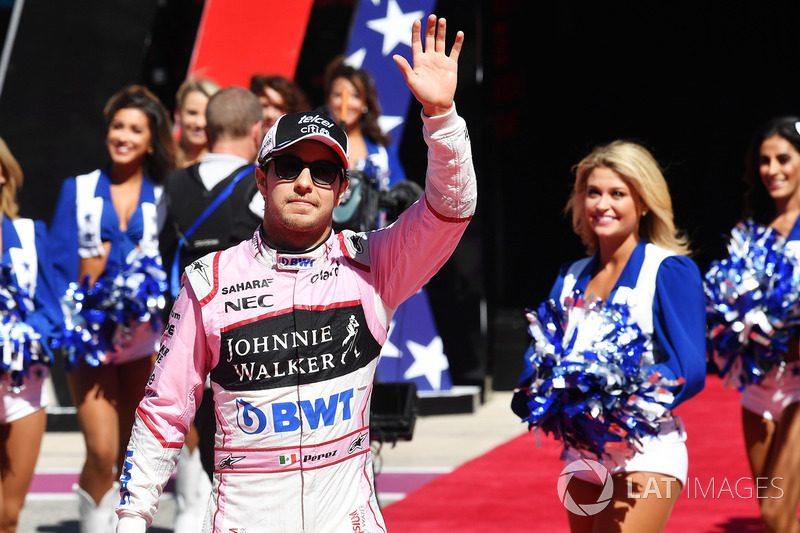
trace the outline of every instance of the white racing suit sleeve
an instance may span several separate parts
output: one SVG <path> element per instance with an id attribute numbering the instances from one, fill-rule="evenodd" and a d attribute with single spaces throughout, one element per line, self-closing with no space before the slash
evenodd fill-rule
<path id="1" fill-rule="evenodd" d="M 150 525 L 157 508 L 159 498 L 177 463 L 184 439 L 202 397 L 203 387 L 208 370 L 207 351 L 199 304 L 190 285 L 187 281 L 181 290 L 172 310 L 162 338 L 153 373 L 145 390 L 145 395 L 138 408 L 120 479 L 120 502 L 117 508 L 119 519 L 117 533 L 143 533 Z"/>
<path id="2" fill-rule="evenodd" d="M 477 186 L 466 122 L 457 114 L 454 105 L 446 114 L 434 117 L 423 116 L 424 139 L 428 146 L 428 165 L 424 195 L 388 228 L 367 234 L 369 262 L 375 277 L 375 286 L 383 301 L 391 308 L 396 308 L 417 291 L 436 273 L 452 254 L 474 213 L 477 200 Z"/>
<path id="3" fill-rule="evenodd" d="M 425 198 L 432 209 L 441 216 L 456 221 L 470 220 L 475 211 L 477 199 L 477 184 L 472 159 L 471 146 L 465 121 L 456 112 L 454 105 L 448 113 L 435 117 L 429 117 L 422 115 L 424 127 L 423 134 L 429 149 L 425 191 Z"/>

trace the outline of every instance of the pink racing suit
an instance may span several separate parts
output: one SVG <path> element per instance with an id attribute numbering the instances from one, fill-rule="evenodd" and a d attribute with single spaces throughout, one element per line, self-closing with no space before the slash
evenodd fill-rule
<path id="1" fill-rule="evenodd" d="M 139 406 L 122 473 L 118 533 L 144 532 L 151 522 L 160 495 L 177 462 L 183 441 L 203 392 L 206 376 L 210 374 L 217 422 L 213 489 L 203 531 L 248 533 L 297 532 L 386 532 L 376 498 L 369 447 L 369 414 L 374 371 L 395 309 L 434 275 L 452 253 L 473 214 L 476 201 L 476 185 L 466 123 L 452 109 L 445 116 L 423 117 L 425 138 L 430 150 L 425 194 L 390 227 L 370 233 L 332 233 L 322 245 L 304 253 L 281 253 L 265 246 L 258 230 L 252 239 L 227 250 L 208 255 L 189 266 L 163 336 L 155 368 Z"/>

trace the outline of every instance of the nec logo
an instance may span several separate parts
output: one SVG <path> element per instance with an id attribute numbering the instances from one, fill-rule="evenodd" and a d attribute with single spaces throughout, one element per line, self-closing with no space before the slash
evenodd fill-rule
<path id="1" fill-rule="evenodd" d="M 249 309 L 273 307 L 272 301 L 273 295 L 269 294 L 253 296 L 244 297 L 231 301 L 224 301 L 224 312 L 227 313 L 231 310 L 234 311 L 239 311 Z"/>
<path id="2" fill-rule="evenodd" d="M 281 433 L 297 431 L 303 426 L 316 430 L 321 424 L 326 427 L 334 426 L 337 418 L 337 413 L 341 413 L 341 420 L 350 420 L 352 416 L 351 406 L 354 395 L 352 388 L 339 393 L 335 393 L 326 398 L 318 398 L 314 400 L 301 400 L 297 402 L 276 402 L 271 405 L 272 422 L 271 429 L 276 433 Z M 237 399 L 237 424 L 244 433 L 252 435 L 264 432 L 270 425 L 265 412 L 242 399 Z"/>

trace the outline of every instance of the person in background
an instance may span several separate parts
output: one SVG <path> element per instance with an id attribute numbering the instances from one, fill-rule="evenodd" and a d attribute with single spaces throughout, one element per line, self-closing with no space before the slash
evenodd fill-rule
<path id="1" fill-rule="evenodd" d="M 181 273 L 192 263 L 210 252 L 227 248 L 251 236 L 263 216 L 263 202 L 254 177 L 255 161 L 262 137 L 262 107 L 253 93 L 241 87 L 227 87 L 212 96 L 206 110 L 210 151 L 196 164 L 174 171 L 166 177 L 164 201 L 166 210 L 165 224 L 159 237 L 161 254 L 169 273 L 170 307 L 179 290 Z M 177 505 L 175 520 L 175 533 L 193 533 L 200 530 L 208 497 L 211 491 L 215 422 L 211 390 L 207 388 L 185 440 L 177 470 L 176 487 Z"/>
<path id="2" fill-rule="evenodd" d="M 270 129 L 281 115 L 301 111 L 309 111 L 311 107 L 305 94 L 295 82 L 283 76 L 256 74 L 251 77 L 250 84 L 250 89 L 258 98 L 263 110 L 264 133 Z"/>
<path id="3" fill-rule="evenodd" d="M 406 180 L 405 173 L 397 153 L 397 146 L 381 128 L 379 121 L 381 113 L 378 97 L 372 77 L 367 71 L 348 64 L 344 56 L 339 56 L 329 63 L 325 73 L 323 109 L 345 129 L 351 144 L 349 156 L 352 166 L 349 189 L 339 206 L 334 211 L 334 228 L 360 231 L 381 228 L 394 221 L 401 212 L 418 199 L 423 189 L 415 182 Z"/>
<path id="4" fill-rule="evenodd" d="M 179 132 L 177 144 L 176 163 L 177 167 L 185 167 L 198 162 L 208 150 L 209 145 L 206 133 L 206 108 L 209 98 L 220 89 L 214 81 L 197 79 L 189 77 L 181 84 L 176 93 L 176 105 L 174 115 L 174 126 Z"/>
<path id="5" fill-rule="evenodd" d="M 175 152 L 170 116 L 164 106 L 153 93 L 143 86 L 126 86 L 110 98 L 104 107 L 105 139 L 109 159 L 104 166 L 90 173 L 66 179 L 62 186 L 49 234 L 55 273 L 57 294 L 69 295 L 70 283 L 87 283 L 90 288 L 99 280 L 105 280 L 105 289 L 114 283 L 109 278 L 123 272 L 144 254 L 158 261 L 159 217 L 156 210 L 162 195 L 162 184 L 167 172 L 174 168 Z M 118 501 L 118 488 L 115 481 L 119 474 L 137 405 L 152 370 L 154 355 L 162 332 L 149 323 L 138 322 L 113 351 L 81 354 L 86 358 L 71 359 L 67 378 L 86 446 L 86 458 L 75 490 L 79 497 L 82 533 L 113 531 L 116 520 L 114 509 Z"/>
<path id="6" fill-rule="evenodd" d="M 177 148 L 177 167 L 182 168 L 199 163 L 209 149 L 209 142 L 206 130 L 206 111 L 209 100 L 221 88 L 213 81 L 188 77 L 180 86 L 176 94 L 175 127 L 179 132 Z M 199 530 L 206 501 L 211 489 L 210 481 L 204 472 L 198 448 L 199 438 L 198 430 L 193 423 L 186 438 L 177 470 L 175 485 L 176 498 L 175 533 L 195 532 Z"/>
<path id="7" fill-rule="evenodd" d="M 594 149 L 576 167 L 576 180 L 565 210 L 571 214 L 573 228 L 591 256 L 562 266 L 548 298 L 558 303 L 570 319 L 567 329 L 577 331 L 577 339 L 592 339 L 589 333 L 600 327 L 595 320 L 570 311 L 570 301 L 579 309 L 592 301 L 628 308 L 632 324 L 653 342 L 644 344 L 641 355 L 647 376 L 632 373 L 644 382 L 631 382 L 643 396 L 652 379 L 662 377 L 677 386 L 659 418 L 656 435 L 646 434 L 629 454 L 608 455 L 602 464 L 613 479 L 613 493 L 607 507 L 589 516 L 568 512 L 570 529 L 573 533 L 622 532 L 662 532 L 687 479 L 688 460 L 685 429 L 673 410 L 703 389 L 705 377 L 705 297 L 700 270 L 689 257 L 688 240 L 676 230 L 669 190 L 659 166 L 648 150 L 634 142 L 618 141 Z M 616 411 L 603 417 L 584 412 L 564 441 L 564 460 L 567 465 L 582 459 L 600 460 L 592 442 L 583 442 L 578 429 L 588 420 L 609 420 L 622 414 Z M 531 411 L 531 391 L 541 395 L 540 382 L 546 379 L 548 368 L 537 368 L 529 354 L 520 385 L 528 393 L 516 397 L 511 408 L 524 419 L 538 410 Z M 605 485 L 594 472 L 575 472 L 568 484 L 571 499 L 579 503 L 598 502 Z M 606 388 L 618 386 L 613 380 L 594 379 L 599 365 L 587 365 L 582 370 L 585 383 L 600 383 L 602 388 L 574 396 L 581 406 L 588 397 L 619 392 Z M 579 340 L 564 352 L 574 357 L 563 364 L 581 360 L 584 352 L 603 349 L 597 345 Z M 642 491 L 657 489 L 659 497 L 642 497 Z M 628 349 L 621 341 L 631 337 L 622 335 L 618 349 Z M 563 420 L 559 411 L 550 419 Z M 646 411 L 638 420 L 648 417 L 651 411 Z M 613 451 L 608 443 L 603 453 Z M 567 404 L 564 412 L 577 406 Z M 611 440 L 617 433 L 603 436 Z M 604 329 L 607 338 L 615 338 Z"/>
<path id="8" fill-rule="evenodd" d="M 0 298 L 0 324 L 3 334 L 2 349 L 11 351 L 11 361 L 3 361 L 0 377 L 0 387 L 2 391 L 2 408 L 0 414 L 0 533 L 14 533 L 32 479 L 47 421 L 45 407 L 50 402 L 46 384 L 52 357 L 49 341 L 58 336 L 62 319 L 59 305 L 52 287 L 52 265 L 49 259 L 45 223 L 19 217 L 15 191 L 23 184 L 23 172 L 4 140 L 0 137 L 0 207 L 2 252 L 0 282 L 1 293 Z"/>
<path id="9" fill-rule="evenodd" d="M 466 124 L 454 108 L 458 59 L 465 36 L 459 31 L 448 55 L 445 44 L 446 22 L 432 14 L 427 21 L 423 49 L 420 20 L 412 28 L 413 69 L 402 56 L 394 56 L 410 90 L 422 105 L 425 140 L 429 146 L 425 198 L 404 212 L 396 223 L 378 232 L 336 234 L 332 229 L 332 210 L 347 189 L 347 135 L 330 117 L 313 111 L 283 115 L 267 134 L 260 148 L 256 178 L 265 203 L 263 222 L 250 238 L 234 247 L 207 255 L 188 266 L 163 340 L 162 353 L 137 413 L 121 481 L 118 533 L 143 533 L 152 521 L 160 493 L 169 478 L 208 375 L 211 379 L 217 418 L 214 482 L 203 531 L 272 532 L 325 531 L 386 532 L 374 488 L 369 441 L 369 413 L 373 378 L 381 346 L 386 340 L 393 312 L 401 302 L 415 293 L 451 255 L 475 211 L 477 188 Z"/>
<path id="10" fill-rule="evenodd" d="M 325 73 L 324 100 L 326 109 L 346 131 L 351 144 L 349 158 L 354 169 L 366 172 L 374 181 L 374 186 L 380 190 L 387 190 L 397 183 L 406 179 L 405 173 L 398 157 L 396 145 L 388 134 L 381 129 L 379 122 L 381 110 L 374 82 L 371 75 L 366 71 L 349 65 L 344 56 L 338 56 L 328 66 Z"/>
<path id="11" fill-rule="evenodd" d="M 781 353 L 775 342 L 776 360 L 760 379 L 744 383 L 741 398 L 744 440 L 753 480 L 762 480 L 756 486 L 762 520 L 768 533 L 800 533 L 797 510 L 800 499 L 800 360 L 798 354 L 798 327 L 793 327 L 787 333 L 788 341 Z M 759 231 L 775 231 L 784 244 L 783 253 L 795 260 L 800 259 L 800 117 L 788 116 L 772 119 L 761 125 L 752 137 L 745 161 L 745 204 L 743 220 L 754 223 Z M 764 261 L 755 254 L 765 254 L 765 248 L 751 242 L 747 249 L 754 261 Z M 750 295 L 743 293 L 742 298 L 745 302 Z M 777 281 L 771 280 L 769 285 L 778 286 Z"/>
<path id="12" fill-rule="evenodd" d="M 227 248 L 251 236 L 263 218 L 263 199 L 257 189 L 254 163 L 262 138 L 263 121 L 258 100 L 252 93 L 241 87 L 224 88 L 212 97 L 206 110 L 207 131 L 211 149 L 198 163 L 173 171 L 167 176 L 164 195 L 165 219 L 159 239 L 161 255 L 168 272 L 171 296 L 177 297 L 181 281 L 181 274 L 187 266 L 210 252 Z M 205 212 L 213 204 L 213 209 Z"/>

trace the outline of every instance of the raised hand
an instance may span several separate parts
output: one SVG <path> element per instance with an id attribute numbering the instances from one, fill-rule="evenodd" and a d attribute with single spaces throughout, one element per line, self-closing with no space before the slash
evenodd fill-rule
<path id="1" fill-rule="evenodd" d="M 392 56 L 403 74 L 410 90 L 422 105 L 424 113 L 428 116 L 436 116 L 445 113 L 452 107 L 457 83 L 457 62 L 465 36 L 460 30 L 457 34 L 449 55 L 445 51 L 446 22 L 444 18 L 439 19 L 437 32 L 437 17 L 433 14 L 428 17 L 425 35 L 425 45 L 423 50 L 421 35 L 421 20 L 414 21 L 412 29 L 412 54 L 413 68 L 404 57 L 397 55 Z"/>

